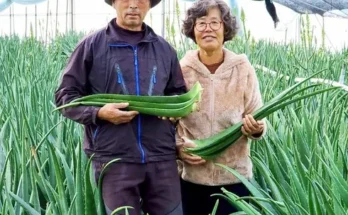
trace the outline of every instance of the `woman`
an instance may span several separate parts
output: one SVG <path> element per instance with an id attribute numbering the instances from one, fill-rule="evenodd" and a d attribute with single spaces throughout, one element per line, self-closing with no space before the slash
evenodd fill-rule
<path id="1" fill-rule="evenodd" d="M 256 121 L 250 114 L 260 107 L 262 103 L 257 76 L 253 68 L 245 55 L 238 55 L 228 50 L 223 48 L 224 42 L 232 39 L 237 32 L 236 19 L 231 14 L 229 7 L 223 0 L 198 0 L 187 12 L 182 29 L 183 33 L 198 45 L 198 50 L 188 51 L 180 62 L 187 88 L 190 89 L 198 81 L 203 85 L 203 91 L 202 100 L 199 105 L 199 110 L 184 118 L 179 120 L 177 131 L 177 144 L 178 154 L 180 159 L 179 168 L 182 181 L 182 193 L 183 207 L 185 215 L 206 215 L 212 212 L 216 200 L 209 195 L 221 192 L 222 187 L 240 196 L 250 195 L 247 188 L 232 174 L 220 167 L 214 165 L 214 163 L 224 164 L 236 170 L 248 179 L 252 178 L 252 165 L 250 159 L 250 148 L 248 144 L 248 139 L 260 139 L 265 132 L 265 125 L 263 121 Z M 191 140 L 205 138 L 215 134 L 243 120 L 242 131 L 244 135 L 214 160 L 208 161 L 184 152 L 185 147 L 196 147 Z M 218 214 L 225 215 L 237 211 L 226 200 L 220 200 Z"/>

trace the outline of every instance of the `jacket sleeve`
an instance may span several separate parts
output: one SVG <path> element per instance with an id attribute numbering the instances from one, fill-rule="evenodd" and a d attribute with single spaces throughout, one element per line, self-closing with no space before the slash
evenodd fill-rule
<path id="1" fill-rule="evenodd" d="M 263 105 L 262 98 L 260 90 L 259 83 L 256 73 L 249 61 L 247 61 L 246 66 L 245 64 L 248 76 L 247 74 L 247 82 L 246 89 L 244 97 L 245 103 L 245 112 L 243 113 L 243 117 L 248 114 L 251 114 Z M 256 140 L 261 139 L 264 134 L 265 134 L 267 129 L 266 127 L 266 123 L 265 119 L 263 119 L 264 125 L 264 129 L 262 134 L 258 136 L 251 136 L 250 139 L 252 139 Z"/>
<path id="2" fill-rule="evenodd" d="M 92 67 L 93 61 L 92 57 L 93 55 L 91 45 L 86 42 L 84 39 L 77 47 L 74 51 L 70 57 L 61 79 L 61 83 L 55 93 L 55 102 L 57 107 L 67 104 L 73 100 L 80 97 L 90 94 L 89 88 L 88 77 L 90 71 Z M 92 124 L 96 124 L 97 118 L 97 113 L 100 108 L 91 106 L 75 106 L 77 107 L 66 108 L 61 110 L 62 115 L 68 118 L 81 124 L 87 125 Z"/>
<path id="3" fill-rule="evenodd" d="M 183 94 L 187 92 L 187 90 L 183 76 L 182 72 L 177 55 L 175 50 L 171 48 L 171 68 L 169 80 L 167 84 L 167 86 L 164 93 L 166 94 L 164 95 L 178 95 Z"/>

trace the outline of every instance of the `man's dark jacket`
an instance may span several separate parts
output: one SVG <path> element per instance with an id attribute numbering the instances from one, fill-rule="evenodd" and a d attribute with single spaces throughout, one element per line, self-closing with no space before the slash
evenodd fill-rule
<path id="1" fill-rule="evenodd" d="M 162 38 L 156 35 L 150 27 L 144 24 L 145 32 L 144 37 L 135 47 L 124 42 L 115 25 L 115 18 L 106 27 L 82 40 L 72 54 L 62 77 L 61 83 L 55 94 L 56 105 L 61 106 L 79 97 L 87 95 L 101 93 L 147 95 L 177 95 L 187 92 L 175 50 Z M 141 163 L 170 160 L 175 159 L 176 155 L 175 138 L 175 130 L 170 121 L 157 118 L 159 117 L 140 114 L 128 123 L 117 125 L 98 119 L 96 114 L 101 107 L 85 106 L 79 106 L 62 110 L 64 116 L 84 125 L 84 149 L 87 155 L 94 155 L 95 159 L 103 162 L 107 162 L 115 158 L 121 158 L 122 162 Z"/>

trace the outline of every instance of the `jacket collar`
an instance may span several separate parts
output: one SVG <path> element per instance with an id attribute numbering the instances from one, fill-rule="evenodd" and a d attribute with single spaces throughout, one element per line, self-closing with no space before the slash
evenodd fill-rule
<path id="1" fill-rule="evenodd" d="M 114 43 L 128 43 L 125 41 L 121 40 L 120 34 L 119 33 L 116 28 L 116 18 L 113 18 L 109 23 L 106 28 L 106 35 L 107 41 L 109 44 Z M 141 42 L 154 42 L 158 40 L 158 37 L 151 27 L 150 27 L 144 23 L 142 25 L 143 30 L 144 28 L 145 30 L 145 35 Z"/>
<path id="2" fill-rule="evenodd" d="M 244 54 L 239 55 L 229 50 L 224 48 L 223 50 L 224 54 L 224 61 L 214 74 L 216 74 L 215 76 L 223 75 L 225 73 L 229 73 L 231 72 L 233 67 L 240 65 L 240 64 L 248 62 L 248 57 Z M 206 76 L 210 76 L 211 74 L 207 67 L 200 61 L 198 56 L 199 52 L 198 50 L 189 50 L 181 60 L 180 63 L 182 67 L 190 67 L 192 68 L 199 73 L 201 73 Z"/>

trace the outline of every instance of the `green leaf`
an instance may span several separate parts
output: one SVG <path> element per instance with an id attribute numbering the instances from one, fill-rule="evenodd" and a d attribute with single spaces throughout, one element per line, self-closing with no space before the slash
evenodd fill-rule
<path id="1" fill-rule="evenodd" d="M 261 198 L 267 198 L 267 196 L 263 195 L 259 190 L 255 188 L 255 186 L 250 183 L 245 177 L 241 175 L 235 170 L 224 165 L 220 164 L 214 164 L 221 167 L 225 169 L 234 175 L 246 186 L 253 196 Z M 266 209 L 273 213 L 277 212 L 276 211 L 271 204 L 263 202 L 262 202 L 261 206 Z"/>
<path id="2" fill-rule="evenodd" d="M 283 199 L 277 186 L 272 178 L 271 179 L 270 171 L 261 160 L 255 157 L 253 159 L 252 157 L 253 163 L 259 168 L 257 168 L 261 173 L 262 175 L 265 179 L 266 183 L 269 187 L 271 190 L 272 195 L 276 201 L 278 201 L 282 202 L 283 200 Z"/>
<path id="3" fill-rule="evenodd" d="M 10 191 L 8 191 L 9 195 L 17 202 L 31 215 L 40 215 L 40 213 L 33 208 L 31 206 L 18 196 Z"/>
<path id="4" fill-rule="evenodd" d="M 122 159 L 116 158 L 118 159 L 114 159 L 107 163 L 101 171 L 98 181 L 98 185 L 99 195 L 100 203 L 98 207 L 98 212 L 101 214 L 105 214 L 105 208 L 103 199 L 102 194 L 102 183 L 104 175 L 104 174 L 107 170 L 113 163 L 118 161 Z"/>
<path id="5" fill-rule="evenodd" d="M 84 214 L 85 205 L 83 199 L 84 201 L 83 186 L 83 181 L 82 176 L 83 174 L 81 165 L 82 161 L 82 149 L 80 141 L 77 147 L 78 147 L 77 164 L 77 166 L 75 176 L 76 177 L 75 179 L 76 195 L 77 193 L 76 200 L 76 214 Z"/>
<path id="6" fill-rule="evenodd" d="M 117 214 L 117 213 L 122 211 L 125 210 L 127 215 L 128 213 L 128 209 L 135 209 L 133 207 L 129 206 L 124 206 L 120 207 L 116 209 L 113 211 L 112 211 L 111 215 L 113 215 Z"/>
<path id="7" fill-rule="evenodd" d="M 212 212 L 211 215 L 215 215 L 217 211 L 219 203 L 219 199 L 217 199 Z"/>
<path id="8" fill-rule="evenodd" d="M 91 164 L 93 156 L 88 160 L 88 162 L 85 171 L 84 177 L 85 199 L 85 215 L 93 215 L 97 214 L 97 208 L 95 203 L 94 196 L 93 187 L 90 180 L 90 174 Z"/>
<path id="9" fill-rule="evenodd" d="M 50 157 L 52 160 L 55 173 L 56 183 L 58 189 L 58 193 L 59 199 L 57 200 L 59 203 L 60 211 L 64 214 L 66 214 L 68 211 L 68 205 L 67 201 L 65 197 L 65 192 L 63 182 L 63 176 L 62 174 L 60 165 L 58 163 L 57 154 L 56 156 L 55 150 L 51 144 L 48 144 L 48 148 L 50 152 Z"/>

